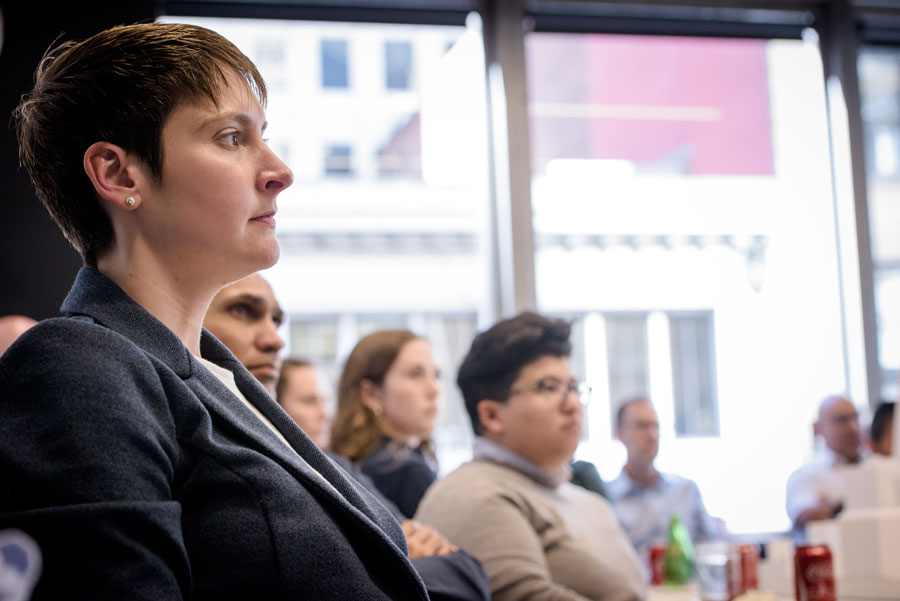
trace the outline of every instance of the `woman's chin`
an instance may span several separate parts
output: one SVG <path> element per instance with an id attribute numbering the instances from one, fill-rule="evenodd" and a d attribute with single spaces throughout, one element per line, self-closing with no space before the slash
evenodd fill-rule
<path id="1" fill-rule="evenodd" d="M 280 255 L 280 248 L 277 241 L 274 237 L 265 244 L 260 245 L 249 262 L 251 271 L 247 274 L 252 273 L 272 267 L 278 262 Z"/>

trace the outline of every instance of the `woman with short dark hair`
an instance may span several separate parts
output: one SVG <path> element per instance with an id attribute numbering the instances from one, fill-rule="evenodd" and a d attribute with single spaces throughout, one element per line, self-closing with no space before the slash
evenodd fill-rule
<path id="1" fill-rule="evenodd" d="M 390 513 L 325 457 L 226 348 L 201 327 L 206 311 L 219 288 L 275 263 L 280 252 L 275 236 L 276 197 L 292 183 L 292 172 L 265 144 L 265 84 L 250 60 L 221 35 L 197 26 L 152 23 L 111 28 L 80 42 L 66 42 L 48 52 L 16 114 L 22 160 L 43 203 L 85 262 L 62 308 L 63 318 L 44 320 L 21 335 L 0 360 L 0 527 L 26 531 L 41 547 L 44 568 L 32 599 L 193 599 L 428 599 L 423 586 L 408 560 L 402 532 Z"/>

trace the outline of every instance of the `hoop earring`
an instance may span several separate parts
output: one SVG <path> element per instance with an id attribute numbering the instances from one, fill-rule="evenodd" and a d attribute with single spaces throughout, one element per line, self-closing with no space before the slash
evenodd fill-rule
<path id="1" fill-rule="evenodd" d="M 126 198 L 125 203 L 127 207 L 131 208 L 135 206 L 136 202 L 135 198 L 131 196 L 130 196 Z"/>

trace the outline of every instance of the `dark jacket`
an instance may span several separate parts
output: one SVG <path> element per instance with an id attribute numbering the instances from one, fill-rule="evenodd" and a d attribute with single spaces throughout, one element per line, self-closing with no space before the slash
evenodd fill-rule
<path id="1" fill-rule="evenodd" d="M 489 580 L 480 562 L 463 550 L 458 550 L 450 554 L 412 559 L 412 563 L 423 580 L 432 601 L 489 601 L 491 596 Z M 359 469 L 350 459 L 345 456 L 326 450 L 326 454 L 383 504 L 395 517 L 401 523 L 407 519 L 394 503 L 382 495 L 372 480 Z"/>
<path id="2" fill-rule="evenodd" d="M 271 421 L 298 453 L 286 447 L 249 409 L 192 356 L 175 335 L 97 270 L 83 267 L 62 308 L 67 318 L 45 320 L 28 331 L 0 358 L 0 528 L 17 528 L 33 536 L 43 552 L 44 568 L 32 599 L 218 600 L 281 599 L 428 599 L 423 584 L 406 556 L 405 538 L 391 514 L 316 447 L 227 349 L 205 330 L 200 344 L 203 357 L 233 372 L 238 389 Z"/>
<path id="3" fill-rule="evenodd" d="M 369 477 L 382 495 L 394 503 L 405 516 L 412 517 L 416 512 L 417 508 L 427 489 L 436 480 L 436 473 L 428 463 L 421 448 L 413 448 L 383 436 L 375 450 L 363 459 L 360 466 L 362 473 Z"/>

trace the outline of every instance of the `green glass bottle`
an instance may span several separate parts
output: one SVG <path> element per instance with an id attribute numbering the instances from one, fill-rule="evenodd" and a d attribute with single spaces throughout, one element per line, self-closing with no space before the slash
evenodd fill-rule
<path id="1" fill-rule="evenodd" d="M 694 551 L 692 542 L 685 526 L 677 514 L 672 514 L 670 521 L 667 546 L 663 561 L 663 575 L 665 584 L 682 585 L 690 582 L 693 576 Z"/>

